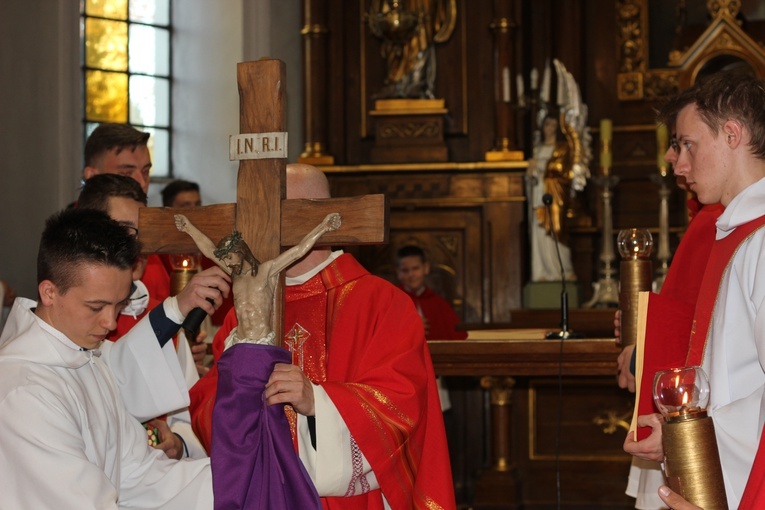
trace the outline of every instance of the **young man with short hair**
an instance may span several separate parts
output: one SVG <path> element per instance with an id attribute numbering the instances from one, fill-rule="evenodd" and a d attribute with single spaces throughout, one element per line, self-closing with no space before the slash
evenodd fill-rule
<path id="1" fill-rule="evenodd" d="M 182 208 L 197 207 L 202 205 L 199 185 L 194 182 L 178 179 L 167 184 L 161 192 L 163 206 L 168 207 L 177 207 Z"/>
<path id="2" fill-rule="evenodd" d="M 151 158 L 148 148 L 149 133 L 141 132 L 127 124 L 103 123 L 96 127 L 87 140 L 84 151 L 85 166 L 83 172 L 84 181 L 95 175 L 104 174 L 116 174 L 131 177 L 139 183 L 144 193 L 148 193 L 150 179 L 149 175 L 152 164 Z"/>
<path id="3" fill-rule="evenodd" d="M 665 107 L 676 110 L 677 161 L 674 168 L 675 174 L 684 177 L 688 186 L 703 204 L 721 203 L 725 208 L 716 223 L 717 232 L 699 293 L 686 365 L 701 365 L 709 377 L 711 393 L 708 410 L 714 419 L 728 502 L 731 508 L 738 508 L 762 430 L 762 416 L 765 411 L 765 372 L 762 367 L 765 359 L 765 244 L 765 131 L 765 83 L 751 75 L 728 71 L 709 76 L 676 97 Z M 663 457 L 661 442 L 661 415 L 639 416 L 638 426 L 652 426 L 654 432 L 642 442 L 625 442 L 625 450 L 646 459 L 661 461 Z"/>
<path id="4" fill-rule="evenodd" d="M 0 477 L 5 481 L 2 498 L 4 506 L 16 509 L 61 508 L 116 508 L 212 509 L 213 501 L 209 460 L 179 462 L 148 446 L 144 428 L 125 408 L 114 373 L 102 359 L 103 338 L 116 326 L 116 318 L 125 304 L 131 288 L 132 272 L 140 247 L 131 232 L 99 210 L 71 209 L 50 217 L 42 236 L 38 257 L 38 302 L 17 299 L 0 340 Z"/>

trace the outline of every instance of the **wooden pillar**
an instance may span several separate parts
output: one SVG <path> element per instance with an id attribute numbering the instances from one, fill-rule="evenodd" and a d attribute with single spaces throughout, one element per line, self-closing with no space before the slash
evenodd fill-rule
<path id="1" fill-rule="evenodd" d="M 493 0 L 493 20 L 490 25 L 494 38 L 493 62 L 494 72 L 495 126 L 495 143 L 493 148 L 486 153 L 486 161 L 523 160 L 523 152 L 516 149 L 516 136 L 514 104 L 517 104 L 518 92 L 516 86 L 516 60 L 514 54 L 517 25 L 515 19 L 514 0 Z"/>
<path id="2" fill-rule="evenodd" d="M 317 165 L 334 165 L 334 157 L 327 152 L 328 107 L 329 103 L 328 90 L 328 42 L 329 32 L 326 18 L 328 10 L 325 0 L 304 0 L 304 25 L 301 31 L 303 37 L 304 49 L 305 117 L 304 121 L 305 135 L 305 148 L 298 161 L 302 163 Z"/>
<path id="3" fill-rule="evenodd" d="M 481 386 L 489 392 L 490 401 L 491 445 L 491 468 L 483 472 L 476 484 L 476 494 L 474 505 L 475 509 L 490 508 L 516 508 L 519 502 L 517 474 L 516 469 L 512 462 L 511 439 L 511 396 L 516 381 L 511 377 L 483 376 L 481 380 Z"/>

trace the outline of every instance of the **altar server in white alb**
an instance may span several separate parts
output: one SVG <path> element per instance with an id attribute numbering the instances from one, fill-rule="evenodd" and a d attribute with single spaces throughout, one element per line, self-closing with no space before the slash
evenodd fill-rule
<path id="1" fill-rule="evenodd" d="M 43 232 L 38 255 L 38 302 L 17 298 L 0 341 L 0 479 L 2 483 L 1 507 L 17 510 L 49 508 L 66 509 L 113 509 L 122 508 L 207 509 L 214 507 L 209 460 L 179 461 L 168 459 L 163 452 L 149 448 L 145 428 L 126 410 L 113 372 L 102 360 L 100 347 L 106 334 L 115 327 L 117 316 L 129 297 L 132 279 L 130 271 L 138 256 L 140 246 L 127 229 L 100 211 L 72 209 L 50 217 Z"/>
<path id="2" fill-rule="evenodd" d="M 716 222 L 716 237 L 707 263 L 696 306 L 687 361 L 689 365 L 701 364 L 709 377 L 711 391 L 708 410 L 714 421 L 729 508 L 762 508 L 744 504 L 742 498 L 757 450 L 765 417 L 765 256 L 765 109 L 765 82 L 745 73 L 727 71 L 712 74 L 677 96 L 668 107 L 678 112 L 676 124 L 677 158 L 674 168 L 675 174 L 684 177 L 688 186 L 703 204 L 720 203 L 726 208 Z M 638 426 L 653 426 L 652 436 L 638 442 L 625 441 L 625 450 L 640 457 L 660 461 L 664 458 L 661 443 L 661 416 L 653 414 L 639 417 Z"/>

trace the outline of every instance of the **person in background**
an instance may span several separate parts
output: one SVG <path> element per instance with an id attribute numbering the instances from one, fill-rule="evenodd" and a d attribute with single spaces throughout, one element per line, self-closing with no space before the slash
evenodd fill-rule
<path id="1" fill-rule="evenodd" d="M 401 289 L 412 299 L 419 315 L 422 320 L 427 340 L 462 340 L 467 338 L 467 332 L 455 329 L 459 319 L 448 302 L 426 285 L 426 278 L 430 273 L 430 264 L 427 260 L 423 249 L 415 245 L 405 245 L 398 250 L 396 256 L 396 270 Z M 442 412 L 451 409 L 451 403 L 448 391 L 443 380 L 439 375 L 437 383 Z"/>
<path id="2" fill-rule="evenodd" d="M 179 179 L 171 182 L 165 186 L 161 192 L 162 202 L 163 206 L 168 207 L 175 207 L 184 208 L 201 206 L 202 204 L 199 185 L 194 182 Z"/>
<path id="3" fill-rule="evenodd" d="M 139 131 L 127 124 L 103 123 L 94 129 L 86 141 L 84 152 L 84 161 L 83 178 L 85 182 L 94 175 L 107 174 L 116 174 L 132 178 L 139 184 L 144 193 L 148 193 L 152 163 L 148 145 L 150 134 Z M 147 257 L 143 280 L 149 291 L 161 301 L 170 295 L 170 278 L 159 256 L 153 253 Z"/>
<path id="4" fill-rule="evenodd" d="M 418 312 L 422 318 L 427 340 L 459 340 L 467 338 L 467 332 L 457 330 L 456 326 L 460 321 L 450 304 L 426 285 L 426 278 L 430 273 L 430 264 L 427 260 L 423 249 L 415 245 L 406 245 L 399 249 L 396 256 L 396 270 L 401 289 L 405 291 L 413 301 Z"/>

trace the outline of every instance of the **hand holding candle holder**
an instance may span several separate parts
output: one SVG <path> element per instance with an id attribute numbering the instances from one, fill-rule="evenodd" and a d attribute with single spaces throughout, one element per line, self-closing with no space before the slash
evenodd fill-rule
<path id="1" fill-rule="evenodd" d="M 651 262 L 650 258 L 653 241 L 649 230 L 633 228 L 621 230 L 617 238 L 617 246 L 622 259 L 620 266 L 620 290 L 619 295 L 620 323 L 620 341 L 622 345 L 633 345 L 637 339 L 638 305 L 638 296 L 640 291 L 650 291 L 652 286 Z"/>
<path id="2" fill-rule="evenodd" d="M 172 254 L 169 256 L 172 269 L 170 277 L 171 283 L 171 295 L 175 296 L 182 291 L 194 275 L 199 271 L 200 263 L 199 256 L 194 254 Z M 183 329 L 188 342 L 192 346 L 196 344 L 196 339 L 199 332 L 200 326 L 207 314 L 202 308 L 193 308 L 186 317 L 182 324 Z"/>
<path id="3" fill-rule="evenodd" d="M 654 381 L 654 399 L 657 407 L 663 415 L 665 422 L 662 426 L 662 443 L 665 459 L 664 466 L 668 486 L 688 501 L 707 510 L 724 509 L 728 508 L 713 421 L 706 411 L 710 392 L 708 380 L 703 370 L 699 367 L 686 367 L 657 372 Z"/>

